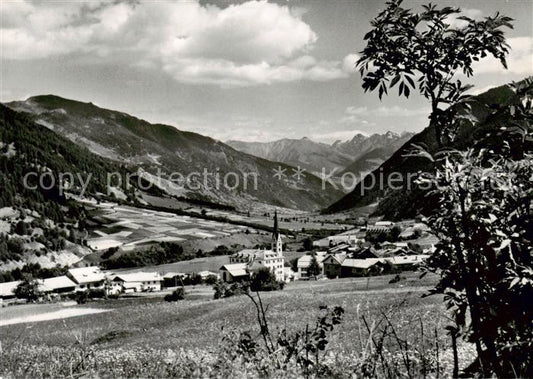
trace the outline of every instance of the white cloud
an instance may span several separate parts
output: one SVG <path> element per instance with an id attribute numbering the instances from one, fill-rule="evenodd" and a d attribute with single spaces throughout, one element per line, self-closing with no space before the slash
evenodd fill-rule
<path id="1" fill-rule="evenodd" d="M 196 84 L 214 84 L 224 86 L 245 86 L 304 80 L 323 81 L 346 77 L 354 70 L 348 64 L 355 55 L 349 55 L 342 61 L 319 61 L 309 55 L 318 37 L 308 24 L 301 19 L 305 9 L 277 5 L 263 1 L 253 1 L 221 8 L 211 5 L 202 5 L 195 1 L 173 2 L 41 2 L 17 1 L 13 2 L 2 2 L 2 37 L 1 42 L 4 58 L 13 59 L 36 59 L 71 54 L 89 54 L 103 60 L 112 60 L 144 67 L 162 69 L 177 81 Z"/>
<path id="2" fill-rule="evenodd" d="M 492 57 L 484 59 L 475 64 L 473 68 L 474 73 L 502 73 L 525 75 L 533 75 L 533 37 L 527 36 L 523 36 L 510 38 L 506 41 L 510 45 L 511 50 L 507 58 L 508 70 L 504 69 L 500 62 Z"/>
<path id="3" fill-rule="evenodd" d="M 452 15 L 447 18 L 446 21 L 451 27 L 456 28 L 462 28 L 466 26 L 469 22 L 462 20 L 458 20 L 457 17 L 465 16 L 473 19 L 478 21 L 482 19 L 483 13 L 480 9 L 472 9 L 464 8 L 466 9 L 461 9 L 461 13 Z"/>
<path id="4" fill-rule="evenodd" d="M 357 107 L 351 106 L 346 108 L 345 113 L 349 116 L 358 116 L 365 115 L 363 116 L 382 117 L 409 117 L 421 115 L 425 115 L 429 114 L 429 110 L 424 108 L 415 109 L 411 109 L 403 108 L 399 106 L 395 105 L 396 106 L 389 107 L 381 106 L 377 108 L 369 109 L 366 107 Z"/>
<path id="5" fill-rule="evenodd" d="M 350 73 L 355 72 L 356 68 L 356 63 L 360 57 L 359 55 L 355 54 L 348 54 L 343 60 L 343 70 L 346 72 Z"/>

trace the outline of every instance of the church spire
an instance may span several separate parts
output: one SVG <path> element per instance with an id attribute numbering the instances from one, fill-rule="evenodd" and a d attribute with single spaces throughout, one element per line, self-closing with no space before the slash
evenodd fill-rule
<path id="1" fill-rule="evenodd" d="M 279 231 L 278 218 L 277 214 L 277 210 L 275 210 L 274 219 L 274 223 L 272 237 L 272 251 L 276 252 L 279 256 L 283 256 L 282 250 L 282 246 L 281 235 Z"/>
<path id="2" fill-rule="evenodd" d="M 279 228 L 278 223 L 277 210 L 275 210 L 274 219 L 273 235 L 273 239 L 277 239 L 277 238 L 279 235 Z"/>

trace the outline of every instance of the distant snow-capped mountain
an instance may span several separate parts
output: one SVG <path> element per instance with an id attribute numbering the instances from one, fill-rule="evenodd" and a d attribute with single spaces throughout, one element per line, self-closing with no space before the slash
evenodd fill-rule
<path id="1" fill-rule="evenodd" d="M 325 172 L 329 173 L 334 169 L 338 173 L 344 172 L 348 168 L 362 167 L 364 171 L 372 170 L 374 166 L 389 158 L 392 153 L 406 142 L 414 134 L 406 133 L 398 134 L 390 131 L 383 134 L 375 134 L 368 136 L 357 134 L 349 141 L 337 141 L 332 144 L 317 142 L 305 137 L 301 139 L 285 139 L 269 142 L 247 142 L 231 140 L 226 143 L 237 150 L 266 159 L 304 168 L 310 172 L 319 173 Z M 364 160 L 368 155 L 368 163 Z"/>

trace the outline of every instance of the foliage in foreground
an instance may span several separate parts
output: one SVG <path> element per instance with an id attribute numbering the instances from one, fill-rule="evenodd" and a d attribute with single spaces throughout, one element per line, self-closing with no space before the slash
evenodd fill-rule
<path id="1" fill-rule="evenodd" d="M 468 77 L 473 75 L 472 64 L 489 55 L 499 60 L 503 66 L 507 68 L 506 57 L 509 51 L 509 46 L 505 40 L 503 28 L 512 28 L 511 18 L 498 14 L 478 21 L 461 14 L 460 8 L 446 7 L 438 8 L 435 4 L 423 5 L 423 12 L 415 13 L 401 6 L 402 0 L 392 0 L 387 3 L 387 8 L 378 15 L 371 23 L 373 28 L 364 37 L 367 43 L 357 64 L 363 80 L 362 86 L 365 91 L 378 89 L 379 99 L 398 84 L 399 95 L 409 97 L 411 90 L 416 90 L 416 79 L 419 91 L 431 104 L 430 123 L 435 130 L 436 139 L 439 147 L 443 146 L 444 129 L 451 120 L 450 114 L 439 107 L 453 104 L 465 97 L 464 92 L 472 86 L 463 86 L 460 80 L 454 80 L 455 73 L 461 72 Z M 453 26 L 452 17 L 462 22 L 463 26 Z"/>
<path id="2" fill-rule="evenodd" d="M 454 317 L 455 324 L 449 328 L 453 335 L 463 335 L 476 346 L 478 358 L 469 369 L 469 374 L 480 373 L 484 376 L 513 377 L 533 377 L 533 310 L 530 303 L 533 293 L 533 270 L 532 259 L 533 233 L 532 201 L 533 156 L 528 141 L 533 140 L 533 109 L 531 98 L 533 91 L 533 79 L 528 79 L 511 87 L 522 100 L 522 104 L 492 109 L 490 117 L 501 126 L 495 135 L 490 135 L 476 147 L 463 151 L 444 151 L 434 158 L 436 171 L 421 178 L 420 183 L 427 186 L 440 200 L 440 206 L 429 219 L 429 224 L 440 240 L 437 251 L 428 262 L 428 270 L 439 273 L 442 278 L 433 292 L 445 294 L 445 300 Z"/>

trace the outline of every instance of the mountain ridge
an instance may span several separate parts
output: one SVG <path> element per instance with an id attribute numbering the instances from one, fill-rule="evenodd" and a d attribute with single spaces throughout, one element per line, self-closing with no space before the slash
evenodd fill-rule
<path id="1" fill-rule="evenodd" d="M 266 159 L 302 167 L 311 172 L 318 173 L 330 173 L 333 169 L 337 173 L 344 172 L 346 167 L 353 165 L 361 157 L 375 149 L 374 155 L 380 155 L 376 158 L 383 160 L 388 158 L 391 152 L 403 144 L 414 133 L 404 133 L 400 134 L 389 131 L 383 134 L 374 133 L 368 136 L 357 134 L 350 140 L 342 141 L 336 141 L 331 144 L 315 141 L 306 137 L 299 139 L 285 138 L 268 142 L 248 142 L 229 139 L 226 143 L 238 150 Z"/>
<path id="2" fill-rule="evenodd" d="M 294 169 L 290 166 L 273 162 L 238 151 L 218 140 L 192 132 L 182 131 L 170 125 L 153 124 L 123 112 L 102 108 L 91 103 L 86 103 L 51 95 L 32 96 L 26 100 L 7 103 L 8 107 L 27 114 L 36 122 L 99 155 L 127 165 L 141 168 L 150 182 L 155 180 L 154 175 L 160 173 L 167 192 L 171 195 L 181 196 L 235 206 L 244 209 L 255 203 L 267 204 L 303 210 L 318 210 L 343 194 L 327 184 L 324 191 L 320 179 L 312 175 L 295 179 L 290 175 Z M 199 174 L 190 180 L 193 184 L 176 189 L 168 178 L 174 174 L 179 178 L 185 178 L 188 185 L 190 175 Z M 274 170 L 280 168 L 286 172 L 285 176 L 276 179 Z M 222 177 L 228 179 L 227 186 L 219 185 Z M 253 183 L 254 174 L 259 178 Z M 239 181 L 239 186 L 232 187 Z M 251 177 L 252 183 L 248 186 Z"/>

